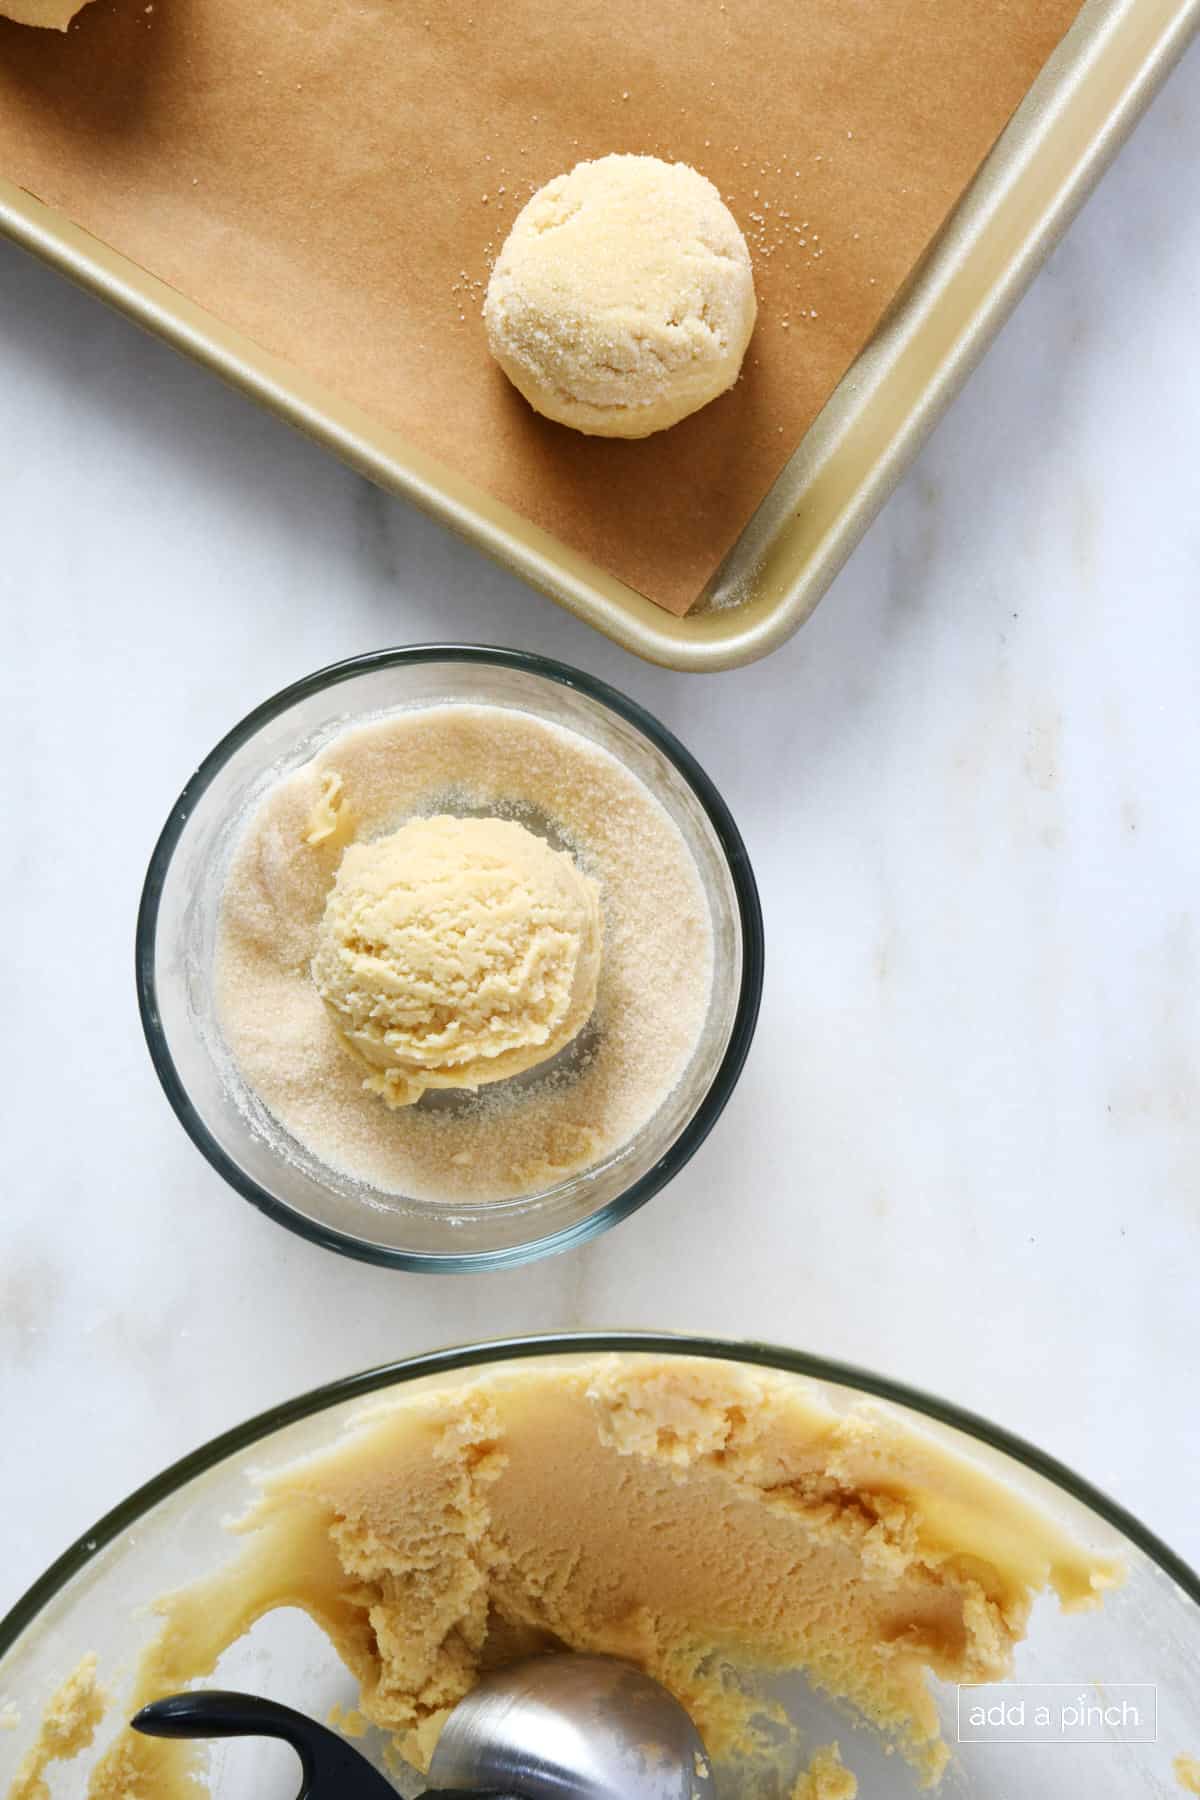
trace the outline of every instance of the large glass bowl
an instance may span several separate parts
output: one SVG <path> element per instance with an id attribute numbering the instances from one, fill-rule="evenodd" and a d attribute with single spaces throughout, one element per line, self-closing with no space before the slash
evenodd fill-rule
<path id="1" fill-rule="evenodd" d="M 762 917 L 750 863 L 731 815 L 708 777 L 678 741 L 639 706 L 596 679 L 560 664 L 513 651 L 469 646 L 424 646 L 383 651 L 330 666 L 284 690 L 260 706 L 222 740 L 189 781 L 165 825 L 148 869 L 137 924 L 136 965 L 139 1005 L 151 1057 L 168 1098 L 195 1144 L 236 1190 L 280 1223 L 329 1248 L 391 1267 L 455 1272 L 526 1261 L 583 1242 L 637 1209 L 679 1171 L 705 1138 L 733 1091 L 753 1035 L 763 981 Z M 333 1170 L 285 1131 L 241 1078 L 218 1029 L 211 976 L 219 908 L 230 855 L 244 822 L 269 788 L 347 726 L 373 716 L 449 701 L 512 707 L 567 728 L 603 747 L 649 788 L 676 823 L 699 871 L 715 943 L 713 984 L 700 1037 L 681 1079 L 634 1138 L 607 1160 L 527 1197 L 483 1204 L 438 1203 L 389 1194 Z"/>
<path id="2" fill-rule="evenodd" d="M 1106 1741 L 1082 1743 L 1029 1734 L 997 1742 L 959 1742 L 959 1694 L 947 1686 L 937 1696 L 953 1760 L 940 1792 L 960 1800 L 1129 1800 L 1178 1794 L 1171 1767 L 1175 1755 L 1200 1751 L 1200 1579 L 1135 1520 L 1051 1458 L 974 1416 L 861 1371 L 772 1347 L 638 1333 L 560 1335 L 484 1344 L 418 1357 L 338 1382 L 263 1415 L 211 1443 L 140 1490 L 63 1555 L 0 1624 L 0 1696 L 21 1714 L 18 1729 L 0 1733 L 0 1793 L 20 1761 L 48 1699 L 86 1652 L 98 1653 L 100 1679 L 117 1689 L 118 1720 L 138 1651 L 154 1634 L 156 1621 L 147 1609 L 156 1596 L 220 1565 L 237 1549 L 222 1524 L 245 1508 L 248 1470 L 276 1467 L 331 1441 L 367 1396 L 424 1382 L 451 1383 L 512 1359 L 555 1359 L 604 1352 L 684 1354 L 786 1371 L 812 1379 L 837 1409 L 874 1395 L 1034 1498 L 1095 1549 L 1122 1558 L 1128 1577 L 1097 1612 L 1061 1617 L 1053 1600 L 1038 1601 L 1015 1667 L 1020 1689 L 1142 1709 L 1142 1728 L 1115 1729 Z M 324 1717 L 333 1704 L 353 1705 L 353 1685 L 315 1626 L 299 1613 L 269 1615 L 221 1660 L 213 1684 L 250 1689 Z M 796 1681 L 775 1691 L 815 1745 L 837 1738 L 860 1781 L 860 1800 L 899 1800 L 920 1790 L 900 1757 L 886 1757 L 873 1734 Z M 216 1800 L 294 1800 L 296 1765 L 278 1746 L 242 1745 L 220 1752 L 212 1770 Z M 73 1800 L 84 1793 L 88 1758 L 51 1772 L 54 1800 Z M 718 1770 L 721 1800 L 747 1792 L 735 1769 Z M 377 1761 L 383 1746 L 370 1735 L 361 1745 Z"/>

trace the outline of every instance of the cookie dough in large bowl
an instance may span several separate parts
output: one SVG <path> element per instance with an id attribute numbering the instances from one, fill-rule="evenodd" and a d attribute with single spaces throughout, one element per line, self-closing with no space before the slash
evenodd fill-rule
<path id="1" fill-rule="evenodd" d="M 323 670 L 267 701 L 216 748 L 181 794 L 151 860 L 138 923 L 137 978 L 146 1037 L 165 1092 L 199 1149 L 240 1193 L 287 1226 L 339 1251 L 398 1267 L 458 1270 L 525 1260 L 584 1240 L 641 1205 L 687 1161 L 719 1115 L 738 1077 L 753 1033 L 762 981 L 761 919 L 752 871 L 733 820 L 710 781 L 679 743 L 637 705 L 578 671 L 515 652 L 459 645 L 385 651 Z"/>
<path id="2" fill-rule="evenodd" d="M 0 1796 L 18 1800 L 88 1800 L 294 1800 L 297 1777 L 292 1753 L 264 1742 L 214 1746 L 210 1758 L 123 1729 L 136 1706 L 192 1683 L 253 1691 L 336 1723 L 405 1795 L 417 1794 L 446 1713 L 488 1667 L 544 1650 L 598 1650 L 632 1659 L 666 1683 L 689 1710 L 706 1742 L 721 1800 L 896 1800 L 928 1791 L 964 1800 L 1163 1800 L 1200 1747 L 1200 1581 L 1143 1527 L 1061 1465 L 985 1422 L 881 1378 L 776 1348 L 646 1334 L 580 1334 L 472 1346 L 389 1366 L 303 1397 L 224 1436 L 137 1493 L 57 1562 L 0 1627 Z"/>

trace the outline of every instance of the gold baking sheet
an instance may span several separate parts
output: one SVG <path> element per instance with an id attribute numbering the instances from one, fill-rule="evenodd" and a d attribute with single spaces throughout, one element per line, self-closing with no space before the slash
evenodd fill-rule
<path id="1" fill-rule="evenodd" d="M 1194 28 L 1196 6 L 1141 0 L 1120 7 L 1091 0 L 916 279 L 803 441 L 774 491 L 709 586 L 703 606 L 683 620 L 673 620 L 595 561 L 596 545 L 574 546 L 461 475 L 444 457 L 414 447 L 409 436 L 321 380 L 261 346 L 7 184 L 0 198 L 4 223 L 13 235 L 247 387 L 378 478 L 423 503 L 569 605 L 641 652 L 681 666 L 715 667 L 761 654 L 803 618 L 935 412 L 975 355 L 1036 260 Z M 672 485 L 643 476 L 663 540 L 683 529 L 671 509 Z M 286 300 L 311 321 L 320 295 L 271 293 L 268 283 L 261 302 Z M 91 155 L 112 167 L 110 138 L 92 116 Z M 490 393 L 522 420 L 521 406 L 496 376 Z M 46 89 L 36 79 L 21 105 L 46 110 Z M 186 21 L 215 0 L 174 0 Z M 727 467 L 738 465 L 740 440 L 732 431 L 723 451 Z M 133 182 L 125 198 L 137 217 L 146 192 Z M 127 14 L 97 0 L 90 13 L 119 20 Z M 76 116 L 58 126 L 72 140 L 81 128 Z M 549 426 L 536 428 L 556 444 L 567 435 Z M 583 446 L 621 455 L 639 446 Z M 479 337 L 470 317 L 455 321 L 469 337 Z M 273 155 L 264 114 L 261 155 Z M 737 393 L 709 412 L 748 402 Z M 142 96 L 149 117 L 154 116 L 153 92 Z M 636 146 L 685 152 L 682 144 Z M 83 23 L 60 46 L 82 38 Z"/>

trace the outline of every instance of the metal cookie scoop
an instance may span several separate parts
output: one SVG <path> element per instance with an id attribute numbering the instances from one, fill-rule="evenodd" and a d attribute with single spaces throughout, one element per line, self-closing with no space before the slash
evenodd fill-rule
<path id="1" fill-rule="evenodd" d="M 530 1659 L 487 1675 L 453 1710 L 438 1741 L 429 1773 L 438 1786 L 469 1791 L 513 1793 L 525 1800 L 713 1800 L 715 1789 L 704 1744 L 685 1709 L 662 1685 L 629 1662 L 611 1657 L 566 1653 Z"/>
<path id="2" fill-rule="evenodd" d="M 560 1654 L 529 1659 L 484 1677 L 453 1711 L 445 1724 L 433 1757 L 426 1800 L 449 1800 L 467 1794 L 501 1800 L 714 1800 L 715 1789 L 704 1745 L 684 1708 L 659 1683 L 627 1661 L 603 1656 Z M 297 1800 L 395 1800 L 394 1791 L 357 1750 L 334 1732 L 290 1708 L 245 1694 L 197 1691 L 174 1695 L 145 1707 L 132 1721 L 133 1728 L 154 1736 L 196 1738 L 251 1735 L 277 1737 L 289 1743 L 302 1759 L 303 1783 Z"/>

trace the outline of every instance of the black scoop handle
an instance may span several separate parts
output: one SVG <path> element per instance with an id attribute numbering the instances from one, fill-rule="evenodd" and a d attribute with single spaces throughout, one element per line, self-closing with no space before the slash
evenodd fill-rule
<path id="1" fill-rule="evenodd" d="M 303 1779 L 297 1800 L 397 1800 L 396 1791 L 355 1748 L 333 1730 L 284 1705 L 255 1696 L 223 1690 L 199 1690 L 175 1694 L 147 1705 L 131 1721 L 132 1728 L 146 1735 L 167 1738 L 194 1739 L 249 1736 L 273 1737 L 288 1743 L 300 1757 Z M 465 1796 L 451 1790 L 429 1791 L 422 1800 L 484 1800 L 480 1795 Z M 513 1800 L 507 1796 L 488 1796 L 486 1800 Z"/>

